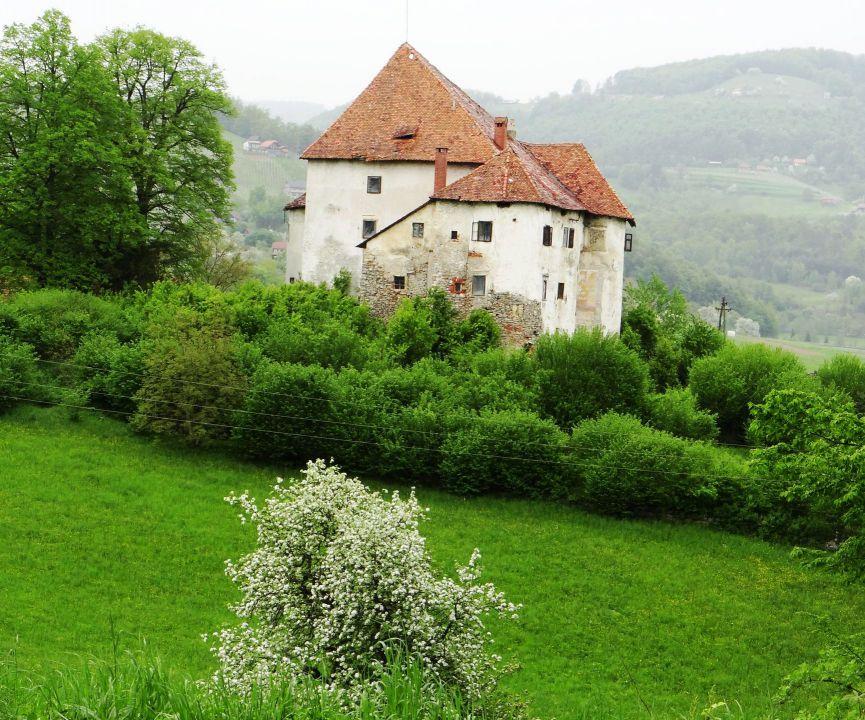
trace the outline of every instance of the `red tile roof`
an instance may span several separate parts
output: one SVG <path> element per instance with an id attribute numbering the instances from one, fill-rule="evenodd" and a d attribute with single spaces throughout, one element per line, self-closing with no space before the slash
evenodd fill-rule
<path id="1" fill-rule="evenodd" d="M 635 224 L 633 216 L 616 194 L 597 167 L 591 156 L 582 144 L 535 144 L 523 143 L 524 147 L 536 157 L 545 168 L 559 179 L 585 208 L 589 212 L 596 215 L 616 217 L 628 220 L 631 224 Z"/>
<path id="2" fill-rule="evenodd" d="M 488 162 L 433 195 L 434 199 L 474 202 L 522 202 L 543 204 L 570 210 L 583 210 L 598 215 L 617 217 L 633 222 L 633 217 L 607 182 L 584 147 L 576 144 L 538 145 L 509 140 L 507 148 Z"/>
<path id="3" fill-rule="evenodd" d="M 324 133 L 300 155 L 304 159 L 363 159 L 369 161 L 412 160 L 433 162 L 436 147 L 448 147 L 450 162 L 482 164 L 491 158 L 496 150 L 493 143 L 494 123 L 492 116 L 447 78 L 407 43 L 401 46 L 369 85 Z M 394 136 L 404 135 L 413 130 L 413 137 L 402 139 Z"/>
<path id="4" fill-rule="evenodd" d="M 580 210 L 585 209 L 568 189 L 553 175 L 540 164 L 520 143 L 511 141 L 505 150 L 483 165 L 433 195 L 433 199 L 472 202 L 524 202 L 551 205 L 565 209 Z"/>
<path id="5" fill-rule="evenodd" d="M 305 208 L 306 202 L 306 192 L 285 205 L 283 209 L 286 210 L 301 209 Z"/>

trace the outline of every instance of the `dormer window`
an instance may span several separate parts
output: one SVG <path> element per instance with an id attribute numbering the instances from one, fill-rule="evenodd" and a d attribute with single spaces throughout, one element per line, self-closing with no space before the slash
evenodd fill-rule
<path id="1" fill-rule="evenodd" d="M 374 194 L 381 194 L 381 176 L 367 176 L 367 193 Z"/>
<path id="2" fill-rule="evenodd" d="M 408 139 L 414 139 L 416 132 L 416 128 L 408 126 L 399 126 L 394 132 L 392 137 L 399 140 Z"/>

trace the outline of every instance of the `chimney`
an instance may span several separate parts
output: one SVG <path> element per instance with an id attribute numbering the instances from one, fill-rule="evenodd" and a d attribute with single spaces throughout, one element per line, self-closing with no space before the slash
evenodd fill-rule
<path id="1" fill-rule="evenodd" d="M 437 193 L 447 185 L 448 147 L 440 147 L 436 149 L 434 161 L 434 193 Z"/>
<path id="2" fill-rule="evenodd" d="M 507 143 L 508 117 L 496 117 L 495 120 L 494 145 L 500 150 L 504 150 Z"/>

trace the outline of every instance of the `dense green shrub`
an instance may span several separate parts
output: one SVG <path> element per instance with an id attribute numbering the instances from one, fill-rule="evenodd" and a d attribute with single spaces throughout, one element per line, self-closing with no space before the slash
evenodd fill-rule
<path id="1" fill-rule="evenodd" d="M 397 308 L 387 325 L 386 340 L 388 346 L 396 361 L 403 365 L 410 365 L 424 358 L 431 356 L 439 337 L 433 325 L 433 318 L 427 306 L 421 302 L 421 298 L 403 300 Z"/>
<path id="2" fill-rule="evenodd" d="M 537 342 L 535 357 L 538 373 L 538 391 L 543 411 L 563 429 L 568 430 L 582 419 L 593 417 L 609 410 L 638 413 L 642 411 L 649 383 L 647 368 L 634 351 L 625 346 L 617 336 L 605 335 L 599 330 L 588 331 L 580 329 L 572 335 L 557 334 L 541 336 Z"/>
<path id="3" fill-rule="evenodd" d="M 390 399 L 394 407 L 417 405 L 423 399 L 437 403 L 447 400 L 453 391 L 453 369 L 444 361 L 427 358 L 406 368 L 399 367 L 389 369 L 376 374 L 373 381 L 378 385 L 382 394 Z"/>
<path id="4" fill-rule="evenodd" d="M 771 390 L 787 387 L 804 387 L 816 384 L 808 377 L 802 364 L 795 355 L 778 349 L 772 349 L 761 344 L 739 344 L 728 343 L 715 355 L 698 359 L 691 368 L 689 386 L 701 408 L 717 415 L 718 423 L 722 433 L 729 437 L 743 440 L 751 405 L 761 403 Z"/>
<path id="5" fill-rule="evenodd" d="M 379 472 L 402 481 L 418 481 L 435 484 L 438 482 L 440 457 L 440 448 L 446 437 L 443 406 L 427 394 L 415 405 L 406 406 L 393 410 L 387 419 L 388 429 L 379 435 L 381 454 L 379 468 Z"/>
<path id="6" fill-rule="evenodd" d="M 84 336 L 73 358 L 73 368 L 78 387 L 82 390 L 88 403 L 96 407 L 127 413 L 133 413 L 136 407 L 134 398 L 141 388 L 145 375 L 145 350 L 143 344 L 122 344 L 115 333 L 91 333 Z"/>
<path id="7" fill-rule="evenodd" d="M 440 480 L 445 489 L 462 494 L 476 494 L 491 490 L 502 490 L 535 497 L 551 496 L 557 492 L 560 482 L 562 454 L 567 446 L 567 436 L 559 430 L 555 424 L 532 413 L 517 410 L 499 411 L 484 411 L 479 414 L 455 413 L 446 418 L 447 435 L 441 447 Z"/>
<path id="8" fill-rule="evenodd" d="M 335 438 L 327 457 L 339 458 L 341 463 L 352 468 L 354 472 L 382 474 L 382 435 L 390 430 L 390 415 L 393 405 L 377 380 L 375 373 L 362 372 L 349 368 L 336 375 L 335 394 L 329 408 L 330 423 L 326 434 Z"/>
<path id="9" fill-rule="evenodd" d="M 682 438 L 697 440 L 715 441 L 719 433 L 715 416 L 698 408 L 694 395 L 687 389 L 669 388 L 663 393 L 648 395 L 646 399 L 646 418 L 647 424 L 658 430 L 665 431 Z"/>
<path id="10" fill-rule="evenodd" d="M 18 402 L 17 398 L 31 398 L 39 400 L 46 398 L 46 390 L 42 385 L 40 370 L 32 347 L 26 344 L 17 342 L 7 336 L 0 334 L 0 412 L 7 410 Z"/>
<path id="11" fill-rule="evenodd" d="M 865 414 L 865 363 L 859 358 L 851 354 L 843 353 L 835 356 L 825 362 L 817 371 L 817 377 L 825 388 L 835 388 L 841 390 L 850 396 L 859 415 Z"/>
<path id="12" fill-rule="evenodd" d="M 66 360 L 74 354 L 82 337 L 89 332 L 112 332 L 124 341 L 137 337 L 138 329 L 122 307 L 120 301 L 103 298 L 72 290 L 45 289 L 13 295 L 8 301 L 0 302 L 0 329 L 17 340 L 31 345 L 41 359 L 57 361 Z"/>
<path id="13" fill-rule="evenodd" d="M 332 318 L 325 318 L 320 322 L 313 325 L 304 323 L 297 315 L 287 318 L 273 319 L 257 341 L 265 356 L 275 361 L 305 364 L 314 364 L 338 370 L 344 367 L 364 368 L 373 352 L 370 343 L 362 336 L 340 321 Z"/>
<path id="14" fill-rule="evenodd" d="M 498 348 L 501 342 L 501 330 L 494 318 L 488 311 L 481 309 L 474 309 L 469 313 L 468 317 L 456 324 L 453 333 L 451 352 L 460 352 L 472 354 Z"/>
<path id="15" fill-rule="evenodd" d="M 608 412 L 599 418 L 584 421 L 574 428 L 571 439 L 573 465 L 565 494 L 568 499 L 595 510 L 612 515 L 662 515 L 693 516 L 703 514 L 711 507 L 715 493 L 712 464 L 713 457 L 701 449 L 695 452 L 691 443 L 645 426 L 636 418 Z"/>
<path id="16" fill-rule="evenodd" d="M 214 323 L 200 328 L 195 322 L 184 328 L 174 324 L 173 333 L 148 343 L 144 359 L 144 375 L 139 391 L 135 394 L 136 412 L 131 421 L 136 429 L 161 434 L 176 435 L 193 444 L 227 438 L 232 422 L 232 410 L 240 405 L 245 394 L 246 379 L 237 358 L 237 339 L 231 336 L 229 327 Z"/>
<path id="17" fill-rule="evenodd" d="M 251 378 L 242 411 L 236 414 L 233 420 L 237 426 L 233 437 L 243 453 L 258 457 L 273 459 L 309 459 L 339 457 L 341 448 L 338 423 L 341 419 L 337 407 L 341 397 L 336 373 L 327 368 L 286 363 L 264 362 Z"/>
<path id="18" fill-rule="evenodd" d="M 751 461 L 754 475 L 762 479 L 760 501 L 765 533 L 811 544 L 835 543 L 839 550 L 825 560 L 859 574 L 865 574 L 865 451 L 865 421 L 856 412 L 852 401 L 845 397 L 801 389 L 771 390 L 762 404 L 754 408 L 748 437 L 759 447 L 751 452 Z"/>
<path id="19" fill-rule="evenodd" d="M 689 312 L 684 296 L 676 289 L 670 291 L 656 274 L 648 281 L 640 281 L 625 288 L 623 302 L 622 341 L 636 351 L 648 364 L 651 377 L 658 391 L 686 384 L 690 367 L 696 358 L 714 354 L 724 343 L 724 337 L 705 321 Z"/>

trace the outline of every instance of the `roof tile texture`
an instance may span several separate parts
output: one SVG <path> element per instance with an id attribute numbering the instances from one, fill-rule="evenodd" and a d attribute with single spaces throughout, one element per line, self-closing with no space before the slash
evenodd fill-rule
<path id="1" fill-rule="evenodd" d="M 448 147 L 450 162 L 482 164 L 496 152 L 493 142 L 494 119 L 464 92 L 443 75 L 412 47 L 406 43 L 401 46 L 369 85 L 325 132 L 300 156 L 304 159 L 363 159 L 369 161 L 409 160 L 432 161 L 437 147 Z M 414 129 L 414 137 L 407 139 L 393 138 L 407 129 Z"/>

